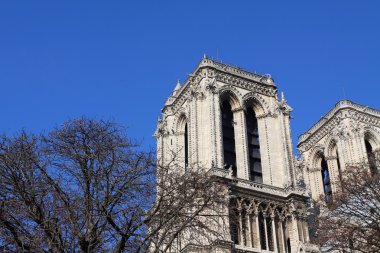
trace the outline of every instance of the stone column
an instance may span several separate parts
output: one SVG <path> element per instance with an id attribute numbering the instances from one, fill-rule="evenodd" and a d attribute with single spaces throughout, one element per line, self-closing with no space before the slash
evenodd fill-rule
<path id="1" fill-rule="evenodd" d="M 271 216 L 272 227 L 273 239 L 274 252 L 278 252 L 277 245 L 277 236 L 275 222 L 275 216 L 274 214 L 272 215 Z"/>
<path id="2" fill-rule="evenodd" d="M 336 164 L 337 164 L 336 160 L 336 156 L 327 156 L 329 157 L 325 157 L 328 167 L 330 181 L 332 193 L 334 198 L 334 192 L 335 194 L 337 190 L 336 185 L 337 185 L 336 178 L 336 174 L 337 168 Z"/>
<path id="3" fill-rule="evenodd" d="M 266 244 L 266 250 L 269 250 L 268 236 L 267 227 L 266 217 L 263 215 L 264 227 L 265 234 Z"/>
<path id="4" fill-rule="evenodd" d="M 283 221 L 280 217 L 279 223 L 278 221 L 279 233 L 279 243 L 280 249 L 279 247 L 279 252 L 286 252 L 285 245 L 285 237 L 283 229 Z"/>
<path id="5" fill-rule="evenodd" d="M 299 234 L 297 222 L 297 218 L 295 214 L 292 214 L 291 217 L 291 224 L 290 228 L 289 228 L 291 232 L 290 234 L 290 238 L 291 250 L 293 251 L 297 249 L 299 241 Z"/>
<path id="6" fill-rule="evenodd" d="M 198 141 L 197 134 L 198 128 L 197 121 L 198 123 L 197 108 L 197 102 L 196 95 L 197 94 L 193 93 L 189 100 L 190 105 L 189 112 L 189 123 L 188 128 L 189 148 L 190 152 L 189 157 L 189 164 L 194 164 L 198 162 L 196 158 L 197 158 L 198 146 Z"/>
<path id="7" fill-rule="evenodd" d="M 220 105 L 220 98 L 218 92 L 214 93 L 213 92 L 213 96 L 214 110 L 213 115 L 215 122 L 215 151 L 216 167 L 220 168 L 224 168 L 223 163 L 223 147 L 222 126 L 221 112 Z"/>
<path id="8" fill-rule="evenodd" d="M 235 147 L 237 171 L 237 178 L 240 178 L 248 180 L 249 179 L 248 168 L 248 162 L 247 145 L 245 121 L 245 114 L 243 108 L 238 108 L 233 110 L 234 129 L 235 143 Z"/>
<path id="9" fill-rule="evenodd" d="M 251 247 L 252 247 L 251 238 L 251 228 L 250 215 L 247 209 L 246 214 L 246 246 Z"/>
<path id="10" fill-rule="evenodd" d="M 297 226 L 299 234 L 299 240 L 302 242 L 304 242 L 303 231 L 303 227 L 302 220 L 298 218 L 296 222 L 297 222 Z"/>
<path id="11" fill-rule="evenodd" d="M 239 230 L 238 236 L 239 240 L 239 244 L 242 245 L 244 244 L 243 231 L 242 216 L 242 208 L 239 208 L 238 210 L 238 214 Z"/>
<path id="12" fill-rule="evenodd" d="M 255 210 L 254 215 L 255 224 L 254 229 L 255 227 L 254 232 L 254 236 L 255 240 L 254 244 L 255 248 L 261 249 L 260 232 L 259 227 L 259 223 L 258 212 L 259 211 Z"/>
<path id="13" fill-rule="evenodd" d="M 310 241 L 308 227 L 307 220 L 307 216 L 304 216 L 303 219 L 303 223 L 304 237 L 305 243 L 308 243 Z"/>

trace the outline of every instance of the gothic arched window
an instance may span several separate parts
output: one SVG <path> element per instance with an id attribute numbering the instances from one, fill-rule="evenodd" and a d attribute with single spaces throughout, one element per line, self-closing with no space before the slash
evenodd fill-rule
<path id="1" fill-rule="evenodd" d="M 185 170 L 187 169 L 189 160 L 189 150 L 188 146 L 189 148 L 188 141 L 188 131 L 187 122 L 185 125 L 184 140 L 185 162 Z"/>
<path id="2" fill-rule="evenodd" d="M 249 167 L 249 174 L 250 180 L 260 183 L 262 183 L 262 169 L 261 164 L 260 145 L 259 141 L 258 122 L 254 111 L 252 107 L 248 107 L 246 111 L 246 117 L 247 135 L 248 145 Z"/>
<path id="3" fill-rule="evenodd" d="M 368 159 L 368 163 L 370 170 L 373 176 L 376 173 L 377 169 L 376 164 L 376 160 L 374 152 L 373 154 L 373 149 L 371 144 L 370 143 L 367 139 L 365 139 L 365 143 L 366 151 Z"/>
<path id="4" fill-rule="evenodd" d="M 323 186 L 325 197 L 326 202 L 331 202 L 332 198 L 332 191 L 330 178 L 328 166 L 326 161 L 324 157 L 322 157 L 321 164 L 321 170 Z"/>
<path id="5" fill-rule="evenodd" d="M 228 168 L 232 167 L 233 175 L 234 176 L 238 175 L 237 174 L 236 159 L 235 144 L 234 127 L 233 114 L 230 103 L 228 101 L 224 101 L 222 104 L 222 109 L 221 107 L 222 115 L 222 126 L 223 140 L 224 160 L 224 164 L 226 168 Z"/>
<path id="6" fill-rule="evenodd" d="M 180 115 L 180 116 L 178 121 L 176 130 L 178 134 L 177 137 L 177 151 L 182 163 L 183 163 L 183 167 L 186 171 L 189 165 L 190 152 L 189 147 L 189 133 L 188 122 L 187 118 L 184 114 Z"/>

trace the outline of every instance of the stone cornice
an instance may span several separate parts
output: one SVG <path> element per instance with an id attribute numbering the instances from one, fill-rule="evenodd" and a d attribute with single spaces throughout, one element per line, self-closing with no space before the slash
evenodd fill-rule
<path id="1" fill-rule="evenodd" d="M 212 174 L 219 177 L 224 178 L 229 180 L 231 186 L 237 187 L 243 190 L 252 191 L 266 195 L 266 196 L 273 195 L 273 197 L 289 198 L 292 194 L 303 198 L 309 198 L 305 190 L 301 188 L 294 188 L 290 187 L 282 188 L 264 184 L 258 183 L 251 181 L 243 179 L 232 177 L 230 172 L 227 169 L 213 168 L 211 170 Z"/>
<path id="2" fill-rule="evenodd" d="M 183 86 L 179 89 L 174 97 L 171 96 L 169 102 L 162 110 L 163 113 L 170 114 L 176 112 L 183 103 L 196 91 L 195 89 L 203 78 L 213 78 L 217 81 L 225 83 L 256 92 L 268 96 L 275 96 L 277 92 L 276 86 L 272 78 L 269 76 L 260 75 L 246 71 L 240 68 L 231 66 L 221 63 L 220 63 L 208 58 L 203 58 L 196 68 L 185 82 Z"/>
<path id="3" fill-rule="evenodd" d="M 235 76 L 247 79 L 253 81 L 257 83 L 261 83 L 275 87 L 273 80 L 270 76 L 263 75 L 259 75 L 242 69 L 238 67 L 231 66 L 223 63 L 218 62 L 208 58 L 203 58 L 200 62 L 198 66 L 198 68 L 205 67 L 210 67 L 221 72 L 227 73 L 232 75 Z"/>
<path id="4" fill-rule="evenodd" d="M 317 142 L 327 134 L 331 132 L 334 127 L 339 124 L 340 120 L 344 118 L 352 118 L 356 121 L 366 123 L 371 122 L 372 125 L 380 126 L 380 111 L 375 109 L 370 108 L 347 100 L 341 100 L 333 108 L 305 133 L 299 136 L 297 147 L 305 151 L 311 148 L 313 144 Z"/>

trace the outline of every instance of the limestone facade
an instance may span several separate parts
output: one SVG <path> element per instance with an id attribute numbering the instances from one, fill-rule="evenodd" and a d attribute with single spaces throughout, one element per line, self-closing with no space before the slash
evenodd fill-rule
<path id="1" fill-rule="evenodd" d="M 217 246 L 199 245 L 195 250 L 184 247 L 177 251 L 198 252 L 315 252 L 319 249 L 309 243 L 309 236 L 307 220 L 307 207 L 309 196 L 304 185 L 299 182 L 305 177 L 294 159 L 289 119 L 292 109 L 282 95 L 279 99 L 276 85 L 270 75 L 260 75 L 217 62 L 205 56 L 183 85 L 178 84 L 166 102 L 156 131 L 158 162 L 163 165 L 173 162 L 182 163 L 184 171 L 189 164 L 201 166 L 223 179 L 230 189 L 229 232 Z M 308 145 L 310 138 L 300 144 L 302 148 Z"/>
<path id="2" fill-rule="evenodd" d="M 346 100 L 342 100 L 305 133 L 301 135 L 297 146 L 300 152 L 302 158 L 298 164 L 298 168 L 302 173 L 302 179 L 300 176 L 300 181 L 304 180 L 308 191 L 313 199 L 317 200 L 324 196 L 328 201 L 333 200 L 334 194 L 339 190 L 341 177 L 342 177 L 347 166 L 366 166 L 375 171 L 377 166 L 375 156 L 380 151 L 380 111 Z"/>

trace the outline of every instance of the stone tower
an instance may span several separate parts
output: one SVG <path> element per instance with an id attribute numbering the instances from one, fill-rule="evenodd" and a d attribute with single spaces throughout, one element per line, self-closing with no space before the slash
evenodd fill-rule
<path id="1" fill-rule="evenodd" d="M 344 176 L 344 172 L 347 166 L 367 166 L 372 172 L 376 171 L 379 167 L 374 156 L 378 156 L 380 148 L 380 111 L 346 100 L 342 100 L 305 133 L 299 137 L 298 148 L 302 156 L 301 166 L 304 174 L 303 176 L 309 192 L 314 200 L 318 200 L 323 195 L 327 201 L 332 201 L 335 193 L 339 190 L 341 177 Z"/>
<path id="2" fill-rule="evenodd" d="M 217 62 L 211 59 L 204 57 L 183 85 L 177 84 L 174 90 L 165 103 L 156 133 L 158 162 L 164 165 L 174 159 L 182 164 L 186 171 L 187 164 L 196 164 L 212 171 L 213 174 L 223 179 L 230 189 L 230 209 L 229 232 L 223 240 L 223 252 L 311 252 L 319 249 L 309 244 L 309 238 L 306 209 L 308 198 L 306 191 L 298 180 L 303 176 L 297 174 L 292 148 L 290 126 L 289 122 L 291 109 L 282 95 L 278 100 L 276 85 L 270 75 L 260 75 Z M 222 252 L 222 248 L 215 247 L 216 252 Z M 186 251 L 186 244 L 182 250 Z M 199 252 L 210 252 L 205 250 Z"/>

